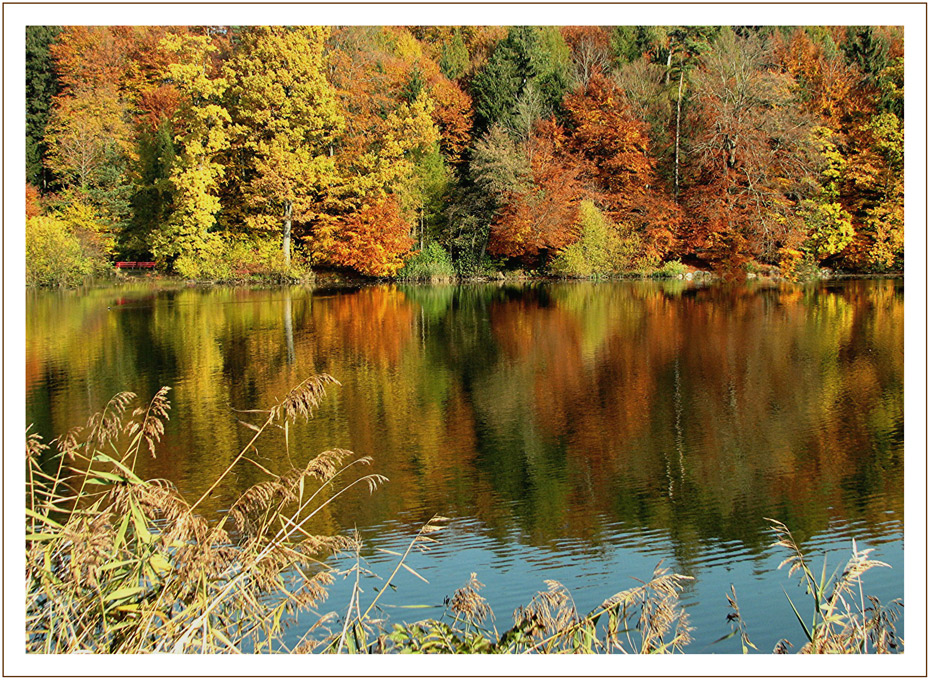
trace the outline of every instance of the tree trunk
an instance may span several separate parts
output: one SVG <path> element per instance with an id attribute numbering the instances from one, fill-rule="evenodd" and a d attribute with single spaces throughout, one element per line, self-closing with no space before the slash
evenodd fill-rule
<path id="1" fill-rule="evenodd" d="M 681 108 L 681 103 L 683 84 L 683 76 L 684 70 L 682 66 L 680 73 L 678 92 L 676 122 L 675 147 L 675 183 L 674 192 L 676 203 L 679 195 L 679 171 L 680 149 L 680 130 Z"/>
<path id="2" fill-rule="evenodd" d="M 673 51 L 673 41 L 670 40 L 668 48 L 669 51 L 667 59 L 665 78 L 665 85 L 667 86 L 669 83 L 670 74 Z"/>
<path id="3" fill-rule="evenodd" d="M 285 267 L 289 270 L 291 259 L 291 245 L 292 215 L 293 204 L 289 201 L 285 204 L 282 247 L 284 258 Z"/>

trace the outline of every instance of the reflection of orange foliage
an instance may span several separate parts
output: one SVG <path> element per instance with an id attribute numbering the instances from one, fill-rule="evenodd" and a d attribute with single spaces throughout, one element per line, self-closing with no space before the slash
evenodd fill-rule
<path id="1" fill-rule="evenodd" d="M 751 492 L 763 503 L 789 503 L 797 507 L 820 506 L 825 493 L 841 518 L 856 514 L 840 484 L 873 453 L 875 432 L 892 426 L 900 407 L 901 354 L 893 349 L 901 344 L 901 300 L 888 285 L 849 286 L 844 296 L 824 292 L 815 296 L 790 286 L 757 291 L 724 288 L 700 290 L 684 297 L 668 297 L 657 287 L 627 288 L 603 308 L 592 307 L 597 297 L 557 300 L 529 295 L 490 307 L 493 334 L 517 372 L 532 381 L 520 390 L 532 389 L 534 426 L 565 446 L 565 473 L 576 487 L 567 517 L 610 513 L 616 487 L 650 489 L 656 507 L 673 503 L 686 484 L 727 517 L 743 511 L 733 501 Z M 840 357 L 854 344 L 861 350 L 863 342 L 888 348 L 887 356 L 862 356 L 851 365 Z M 850 419 L 848 405 L 853 402 L 861 416 Z M 592 332 L 604 336 L 592 352 Z M 892 487 L 884 491 L 897 498 L 900 492 Z M 665 518 L 652 520 L 665 527 Z"/>
<path id="2" fill-rule="evenodd" d="M 317 421 L 290 430 L 291 456 L 301 460 L 327 446 L 343 446 L 375 457 L 374 470 L 391 478 L 389 491 L 351 496 L 334 508 L 342 525 L 374 526 L 405 511 L 419 518 L 436 512 L 478 518 L 490 533 L 506 531 L 517 520 L 531 541 L 595 537 L 603 520 L 668 533 L 690 547 L 703 536 L 765 542 L 764 515 L 789 507 L 802 534 L 823 530 L 830 519 L 863 520 L 862 536 L 902 516 L 902 448 L 896 438 L 903 430 L 903 295 L 900 281 L 853 281 L 838 289 L 771 287 L 753 290 L 727 286 L 687 289 L 676 283 L 579 284 L 471 291 L 430 320 L 397 286 L 381 286 L 330 295 L 297 295 L 282 308 L 280 294 L 216 291 L 206 304 L 157 304 L 152 332 L 164 333 L 180 366 L 172 422 L 191 428 L 184 441 L 163 447 L 148 469 L 164 476 L 184 474 L 187 490 L 202 490 L 228 461 L 251 434 L 236 424 L 225 407 L 266 406 L 308 372 L 326 370 L 344 382 L 326 401 Z M 27 386 L 43 379 L 40 358 L 60 368 L 62 412 L 86 414 L 87 377 L 105 363 L 129 365 L 137 385 L 143 362 L 125 361 L 126 345 L 109 333 L 119 316 L 98 305 L 70 326 L 82 343 L 79 352 L 70 340 L 51 352 L 62 333 L 56 314 L 37 305 L 26 338 L 43 343 L 27 347 Z M 290 364 L 280 318 L 288 315 L 297 359 Z M 448 334 L 464 317 L 475 333 Z M 282 473 L 288 459 L 284 455 L 265 464 Z M 243 483 L 258 470 L 247 465 L 234 483 Z M 142 335 L 134 351 L 149 351 L 148 335 Z M 241 315 L 234 324 L 225 316 L 232 307 Z M 221 411 L 202 407 L 216 397 Z"/>
<path id="3" fill-rule="evenodd" d="M 42 358 L 40 352 L 34 351 L 26 351 L 25 372 L 26 393 L 28 394 L 33 386 L 36 385 L 45 367 L 45 362 Z"/>
<path id="4" fill-rule="evenodd" d="M 391 286 L 365 288 L 349 294 L 339 295 L 314 304 L 313 313 L 323 352 L 344 351 L 346 347 L 372 363 L 397 363 L 404 348 L 413 337 L 416 309 L 402 294 Z"/>

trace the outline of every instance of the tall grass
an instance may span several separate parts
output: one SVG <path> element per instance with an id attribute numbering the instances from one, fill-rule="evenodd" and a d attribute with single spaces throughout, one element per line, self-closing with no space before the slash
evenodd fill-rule
<path id="1" fill-rule="evenodd" d="M 314 535 L 310 530 L 312 518 L 342 494 L 359 485 L 373 493 L 387 478 L 354 472 L 371 461 L 341 449 L 326 451 L 278 476 L 248 457 L 257 442 L 271 427 L 283 427 L 311 417 L 335 379 L 323 373 L 305 380 L 269 408 L 242 412 L 252 437 L 209 488 L 195 502 L 188 502 L 168 480 L 141 480 L 134 471 L 140 455 L 155 455 L 171 410 L 166 386 L 140 407 L 133 392 L 118 393 L 85 424 L 46 444 L 38 434 L 26 431 L 26 651 L 36 653 L 94 652 L 99 653 L 171 652 L 178 653 L 303 652 L 354 653 L 669 653 L 685 651 L 693 632 L 678 596 L 691 578 L 658 566 L 649 580 L 606 599 L 591 611 L 579 613 L 569 590 L 553 580 L 499 630 L 476 574 L 450 597 L 442 617 L 392 624 L 380 617 L 379 600 L 402 570 L 422 578 L 406 562 L 413 551 L 430 549 L 447 518 L 435 516 L 412 539 L 378 593 L 367 601 L 359 582 L 366 573 L 359 536 Z M 771 519 L 778 546 L 788 551 L 789 575 L 800 574 L 810 600 L 807 613 L 788 598 L 805 637 L 800 653 L 883 653 L 899 651 L 904 643 L 894 632 L 899 602 L 887 607 L 862 593 L 861 576 L 871 568 L 885 566 L 857 548 L 842 572 L 817 576 L 786 526 Z M 194 512 L 238 465 L 258 466 L 267 478 L 243 492 L 219 520 L 211 521 Z M 342 575 L 355 581 L 349 601 L 340 605 L 341 613 L 318 611 L 336 574 L 327 557 L 338 551 L 356 559 Z M 718 642 L 738 636 L 744 653 L 755 649 L 732 588 L 727 618 L 733 631 Z M 300 612 L 314 612 L 301 640 L 287 645 L 286 627 Z M 793 645 L 783 639 L 773 651 L 786 653 Z"/>
<path id="2" fill-rule="evenodd" d="M 876 597 L 864 595 L 861 578 L 864 573 L 875 567 L 890 567 L 884 563 L 870 558 L 871 549 L 859 550 L 854 540 L 852 554 L 842 571 L 836 570 L 828 577 L 826 558 L 818 576 L 786 525 L 776 520 L 769 520 L 777 539 L 774 545 L 786 549 L 789 554 L 778 567 L 787 566 L 789 576 L 798 573 L 805 588 L 809 611 L 806 617 L 789 596 L 788 602 L 802 629 L 805 639 L 800 651 L 804 653 L 887 653 L 899 650 L 903 643 L 896 633 L 895 624 L 902 604 L 898 599 L 885 608 Z M 784 651 L 784 644 L 776 645 L 776 651 Z"/>
<path id="3" fill-rule="evenodd" d="M 386 479 L 372 473 L 344 481 L 351 470 L 370 461 L 343 450 L 327 451 L 280 476 L 265 470 L 268 479 L 243 492 L 220 522 L 211 523 L 193 511 L 237 464 L 250 462 L 246 455 L 269 427 L 312 414 L 328 385 L 337 381 L 324 374 L 304 382 L 269 409 L 251 412 L 259 424 L 248 424 L 255 434 L 209 490 L 194 503 L 188 503 L 168 480 L 141 480 L 133 470 L 142 448 L 154 453 L 169 414 L 168 387 L 159 391 L 148 405 L 130 410 L 136 396 L 128 391 L 118 394 L 83 426 L 53 441 L 53 456 L 37 434 L 27 432 L 26 583 L 26 649 L 30 652 L 197 652 L 284 651 L 282 634 L 288 618 L 321 602 L 333 577 L 323 560 L 327 554 L 353 547 L 351 538 L 313 535 L 306 528 L 312 517 L 346 490 L 361 483 L 373 491 Z M 46 470 L 42 460 L 51 461 L 52 472 Z"/>

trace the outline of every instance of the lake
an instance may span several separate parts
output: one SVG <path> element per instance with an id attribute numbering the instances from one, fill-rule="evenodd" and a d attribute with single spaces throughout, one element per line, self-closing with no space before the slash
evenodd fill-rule
<path id="1" fill-rule="evenodd" d="M 319 517 L 319 531 L 361 532 L 369 568 L 386 579 L 397 559 L 381 550 L 403 551 L 420 526 L 437 513 L 451 518 L 431 552 L 413 554 L 410 564 L 429 584 L 404 571 L 382 601 L 387 616 L 412 620 L 441 614 L 444 600 L 476 572 L 502 631 L 516 609 L 555 578 L 571 590 L 578 608 L 586 612 L 614 593 L 648 579 L 658 563 L 694 578 L 682 596 L 694 629 L 690 653 L 739 653 L 739 639 L 716 641 L 729 632 L 726 595 L 734 584 L 751 640 L 766 653 L 783 637 L 800 647 L 804 636 L 784 593 L 808 606 L 798 579 L 775 567 L 787 556 L 774 542 L 766 517 L 786 523 L 819 570 L 825 555 L 831 571 L 848 560 L 853 540 L 891 566 L 866 573 L 864 590 L 886 602 L 903 596 L 904 282 L 900 279 L 825 281 L 816 285 L 699 285 L 682 281 L 538 282 L 434 286 L 382 285 L 351 289 L 189 287 L 135 283 L 76 291 L 27 291 L 26 352 L 27 419 L 47 440 L 84 421 L 118 391 L 131 390 L 147 401 L 163 384 L 171 387 L 172 414 L 157 456 L 139 459 L 142 476 L 170 479 L 192 500 L 204 492 L 252 436 L 236 411 L 270 406 L 307 376 L 324 371 L 338 379 L 312 420 L 288 430 L 289 456 L 297 464 L 336 446 L 374 457 L 371 469 L 391 480 L 373 494 L 354 488 Z M 263 479 L 258 467 L 246 464 L 200 507 L 210 516 L 222 513 L 237 492 Z M 276 473 L 289 468 L 282 431 L 260 444 L 255 460 Z M 351 583 L 339 578 L 323 608 L 345 612 Z M 380 581 L 362 582 L 369 602 Z"/>

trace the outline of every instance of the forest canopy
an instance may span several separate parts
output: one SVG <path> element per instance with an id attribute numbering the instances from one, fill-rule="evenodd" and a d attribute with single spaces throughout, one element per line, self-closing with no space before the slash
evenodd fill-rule
<path id="1" fill-rule="evenodd" d="M 676 261 L 730 276 L 763 266 L 792 278 L 824 266 L 850 272 L 901 271 L 904 251 L 903 27 L 476 26 L 396 27 L 244 26 L 230 27 L 32 26 L 26 28 L 27 279 L 44 284 L 58 265 L 52 244 L 65 242 L 78 270 L 92 273 L 114 260 L 156 261 L 161 269 L 192 279 L 231 279 L 257 275 L 298 277 L 321 267 L 385 278 L 435 270 L 463 276 L 484 275 L 509 267 L 570 276 L 647 274 Z"/>

